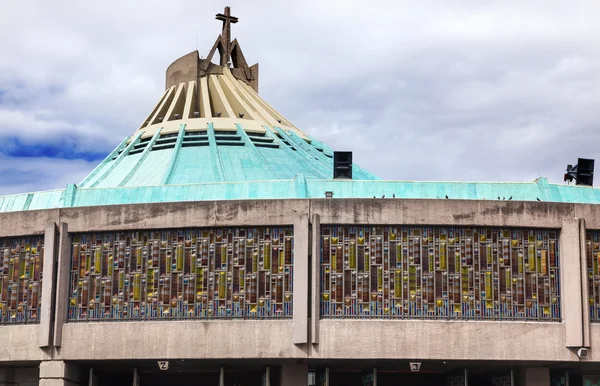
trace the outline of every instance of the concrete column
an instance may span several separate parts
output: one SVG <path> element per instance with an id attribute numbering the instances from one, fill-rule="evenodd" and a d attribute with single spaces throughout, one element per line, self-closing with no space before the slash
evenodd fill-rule
<path id="1" fill-rule="evenodd" d="M 319 344 L 319 331 L 320 309 L 320 266 L 321 254 L 320 231 L 320 214 L 314 214 L 312 218 L 312 237 L 311 241 L 312 245 L 312 254 L 311 287 L 311 325 L 310 327 L 311 343 L 315 344 Z"/>
<path id="2" fill-rule="evenodd" d="M 292 364 L 281 365 L 281 373 L 280 386 L 304 386 L 308 385 L 308 365 L 296 363 Z"/>
<path id="3" fill-rule="evenodd" d="M 519 386 L 549 386 L 551 381 L 549 368 L 527 368 L 521 370 L 519 375 Z"/>
<path id="4" fill-rule="evenodd" d="M 78 366 L 72 363 L 68 363 L 63 361 L 44 361 L 40 363 L 40 377 L 39 386 L 76 386 L 79 384 L 81 376 Z"/>
<path id="5" fill-rule="evenodd" d="M 43 272 L 42 293 L 40 315 L 40 322 L 38 332 L 38 339 L 39 347 L 49 347 L 52 343 L 53 323 L 54 311 L 54 298 L 56 278 L 55 265 L 56 257 L 58 253 L 57 236 L 57 228 L 55 223 L 46 226 L 44 240 L 44 254 L 42 264 Z"/>
<path id="6" fill-rule="evenodd" d="M 581 277 L 582 283 L 582 318 L 583 340 L 583 347 L 591 347 L 590 338 L 590 328 L 591 319 L 590 321 L 589 294 L 587 263 L 586 234 L 586 223 L 584 218 L 579 219 L 579 228 L 580 250 Z"/>
<path id="7" fill-rule="evenodd" d="M 581 271 L 582 273 L 581 258 L 579 219 L 573 218 L 564 219 L 559 239 L 560 259 L 561 306 L 562 318 L 565 322 L 566 338 L 566 347 L 582 347 L 584 342 L 583 337 L 583 311 L 582 284 Z"/>
<path id="8" fill-rule="evenodd" d="M 58 263 L 55 306 L 54 335 L 54 346 L 60 347 L 62 342 L 62 328 L 67 319 L 69 279 L 71 258 L 71 240 L 68 231 L 68 223 L 60 223 L 59 228 L 58 259 Z"/>
<path id="9" fill-rule="evenodd" d="M 292 339 L 294 344 L 304 344 L 308 343 L 308 294 L 309 290 L 308 273 L 309 237 L 309 230 L 308 213 L 303 213 L 298 216 L 293 224 L 294 240 L 294 260 L 293 283 L 293 310 Z"/>

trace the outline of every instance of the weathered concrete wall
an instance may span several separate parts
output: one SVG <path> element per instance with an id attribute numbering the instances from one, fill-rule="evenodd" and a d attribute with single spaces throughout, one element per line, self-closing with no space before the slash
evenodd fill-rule
<path id="1" fill-rule="evenodd" d="M 245 201 L 188 202 L 106 206 L 100 207 L 66 208 L 60 211 L 60 221 L 68 223 L 69 231 L 73 233 L 91 231 L 123 230 L 136 229 L 152 229 L 194 227 L 270 225 L 293 225 L 295 219 L 303 213 L 309 213 L 309 200 L 265 200 Z"/>
<path id="2" fill-rule="evenodd" d="M 562 227 L 562 219 L 575 217 L 575 204 L 506 201 L 440 200 L 411 199 L 407 200 L 389 199 L 311 199 L 311 213 L 320 214 L 322 224 L 400 224 L 423 225 L 471 225 L 558 228 Z M 600 208 L 594 207 L 579 210 L 588 213 L 594 213 L 600 221 Z"/>
<path id="3" fill-rule="evenodd" d="M 38 361 L 43 360 L 50 359 L 49 355 L 46 354 L 44 350 L 40 349 L 38 343 L 39 325 L 35 324 L 29 325 L 12 325 L 0 326 L 0 362 Z"/>
<path id="4" fill-rule="evenodd" d="M 577 361 L 578 357 L 565 347 L 565 325 L 560 323 L 522 322 L 447 321 L 415 320 L 374 320 L 326 319 L 320 321 L 319 332 L 319 346 L 313 346 L 310 354 L 310 358 L 337 359 L 408 359 L 412 358 L 450 360 L 528 360 L 551 361 Z"/>
<path id="5" fill-rule="evenodd" d="M 308 241 L 304 236 L 296 240 L 298 251 L 302 252 L 302 270 L 296 272 L 295 289 L 303 295 L 294 294 L 295 308 L 307 305 L 291 320 L 191 321 L 63 324 L 67 297 L 63 295 L 56 301 L 57 316 L 54 336 L 62 335 L 54 359 L 197 358 L 316 358 L 395 358 L 484 359 L 576 361 L 576 354 L 566 346 L 592 345 L 590 355 L 593 361 L 594 347 L 600 345 L 600 325 L 589 325 L 585 301 L 585 267 L 580 245 L 581 233 L 586 229 L 600 229 L 600 206 L 530 202 L 439 200 L 345 199 L 316 199 L 312 200 L 264 200 L 170 203 L 74 208 L 0 214 L 0 237 L 41 234 L 52 225 L 65 224 L 69 233 L 96 231 L 226 226 L 293 225 L 306 236 L 310 234 L 306 218 L 312 221 L 313 239 L 318 233 L 318 224 L 387 224 L 541 227 L 560 229 L 567 223 L 561 249 L 562 300 L 570 304 L 562 308 L 564 323 L 395 320 L 318 320 L 318 244 L 312 245 L 312 286 L 308 276 Z M 40 326 L 0 326 L 0 361 L 37 361 L 49 359 L 39 345 L 47 340 L 38 341 Z M 61 238 L 62 248 L 57 277 L 68 277 L 70 255 L 67 235 Z M 308 302 L 312 303 L 312 321 L 308 323 Z M 311 344 L 305 345 L 309 330 Z M 49 321 L 42 321 L 45 332 Z"/>
<path id="6" fill-rule="evenodd" d="M 51 210 L 42 210 L 15 212 L 0 213 L 0 237 L 8 237 L 28 235 L 34 235 L 43 234 L 46 228 L 49 224 L 58 223 L 60 214 L 60 209 L 53 209 Z"/>
<path id="7" fill-rule="evenodd" d="M 306 358 L 306 351 L 292 343 L 292 320 L 224 320 L 217 321 L 128 322 L 108 323 L 66 323 L 63 328 L 62 346 L 55 359 L 65 360 L 130 359 L 172 359 L 183 358 L 187 359 L 218 358 Z"/>

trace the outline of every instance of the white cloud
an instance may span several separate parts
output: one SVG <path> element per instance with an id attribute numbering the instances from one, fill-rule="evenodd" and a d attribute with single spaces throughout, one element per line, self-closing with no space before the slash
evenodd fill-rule
<path id="1" fill-rule="evenodd" d="M 233 26 L 233 36 L 238 37 L 249 63 L 260 62 L 260 93 L 267 101 L 301 128 L 337 149 L 353 149 L 358 163 L 386 179 L 530 181 L 542 174 L 558 182 L 567 163 L 574 163 L 578 157 L 600 158 L 596 149 L 600 77 L 600 27 L 596 19 L 600 6 L 596 1 L 552 2 L 543 1 L 461 2 L 375 0 L 370 2 L 341 0 L 292 2 L 231 0 L 230 5 L 241 22 Z M 176 58 L 198 47 L 205 56 L 221 29 L 213 15 L 222 9 L 212 1 L 164 1 L 124 2 L 5 2 L 0 36 L 0 136 L 14 133 L 24 141 L 51 140 L 58 135 L 75 138 L 80 149 L 107 152 L 136 129 L 163 92 L 165 68 Z M 56 178 L 46 186 L 64 187 L 64 181 Z M 82 163 L 71 174 L 93 166 Z"/>

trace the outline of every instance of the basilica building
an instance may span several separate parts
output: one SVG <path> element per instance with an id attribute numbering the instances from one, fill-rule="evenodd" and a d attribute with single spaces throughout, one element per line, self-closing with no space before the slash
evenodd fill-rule
<path id="1" fill-rule="evenodd" d="M 600 386 L 600 191 L 590 186 L 550 184 L 544 177 L 530 183 L 412 182 L 383 180 L 352 162 L 352 153 L 336 151 L 300 129 L 259 96 L 259 64 L 249 65 L 238 40 L 231 38 L 231 26 L 239 21 L 228 8 L 217 16 L 223 29 L 203 59 L 196 50 L 176 60 L 167 68 L 165 90 L 147 116 L 82 182 L 57 190 L 0 196 L 0 385 L 41 386 L 148 386 L 169 385 L 258 386 L 380 386 L 403 385 L 462 386 Z"/>

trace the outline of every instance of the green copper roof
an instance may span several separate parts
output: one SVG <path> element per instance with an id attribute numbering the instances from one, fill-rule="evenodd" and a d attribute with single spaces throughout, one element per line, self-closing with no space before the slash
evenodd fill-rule
<path id="1" fill-rule="evenodd" d="M 236 125 L 236 131 L 215 131 L 212 124 L 208 123 L 204 130 L 186 131 L 186 124 L 180 124 L 179 132 L 163 135 L 159 129 L 150 137 L 143 140 L 141 131 L 128 142 L 124 141 L 87 177 L 79 184 L 77 188 L 98 188 L 133 187 L 161 185 L 199 184 L 217 182 L 239 182 L 293 179 L 297 175 L 302 174 L 308 179 L 332 179 L 333 169 L 333 150 L 320 142 L 311 139 L 307 140 L 280 128 L 264 126 L 265 133 L 257 133 L 247 132 L 240 123 Z M 356 180 L 375 180 L 375 176 L 355 165 L 353 173 Z"/>
<path id="2" fill-rule="evenodd" d="M 451 199 L 486 200 L 509 199 L 511 196 L 513 201 L 533 201 L 600 204 L 600 189 L 588 187 L 549 184 L 544 177 L 533 183 L 480 183 L 458 182 L 431 182 L 330 180 L 307 179 L 302 174 L 293 179 L 244 182 L 230 182 L 199 184 L 161 185 L 136 187 L 90 188 L 78 188 L 70 184 L 66 189 L 14 195 L 0 196 L 0 212 L 105 205 L 211 200 L 324 198 L 327 191 L 333 192 L 333 198 L 381 198 L 384 194 L 386 199 L 396 198 L 445 199 L 446 194 Z"/>

